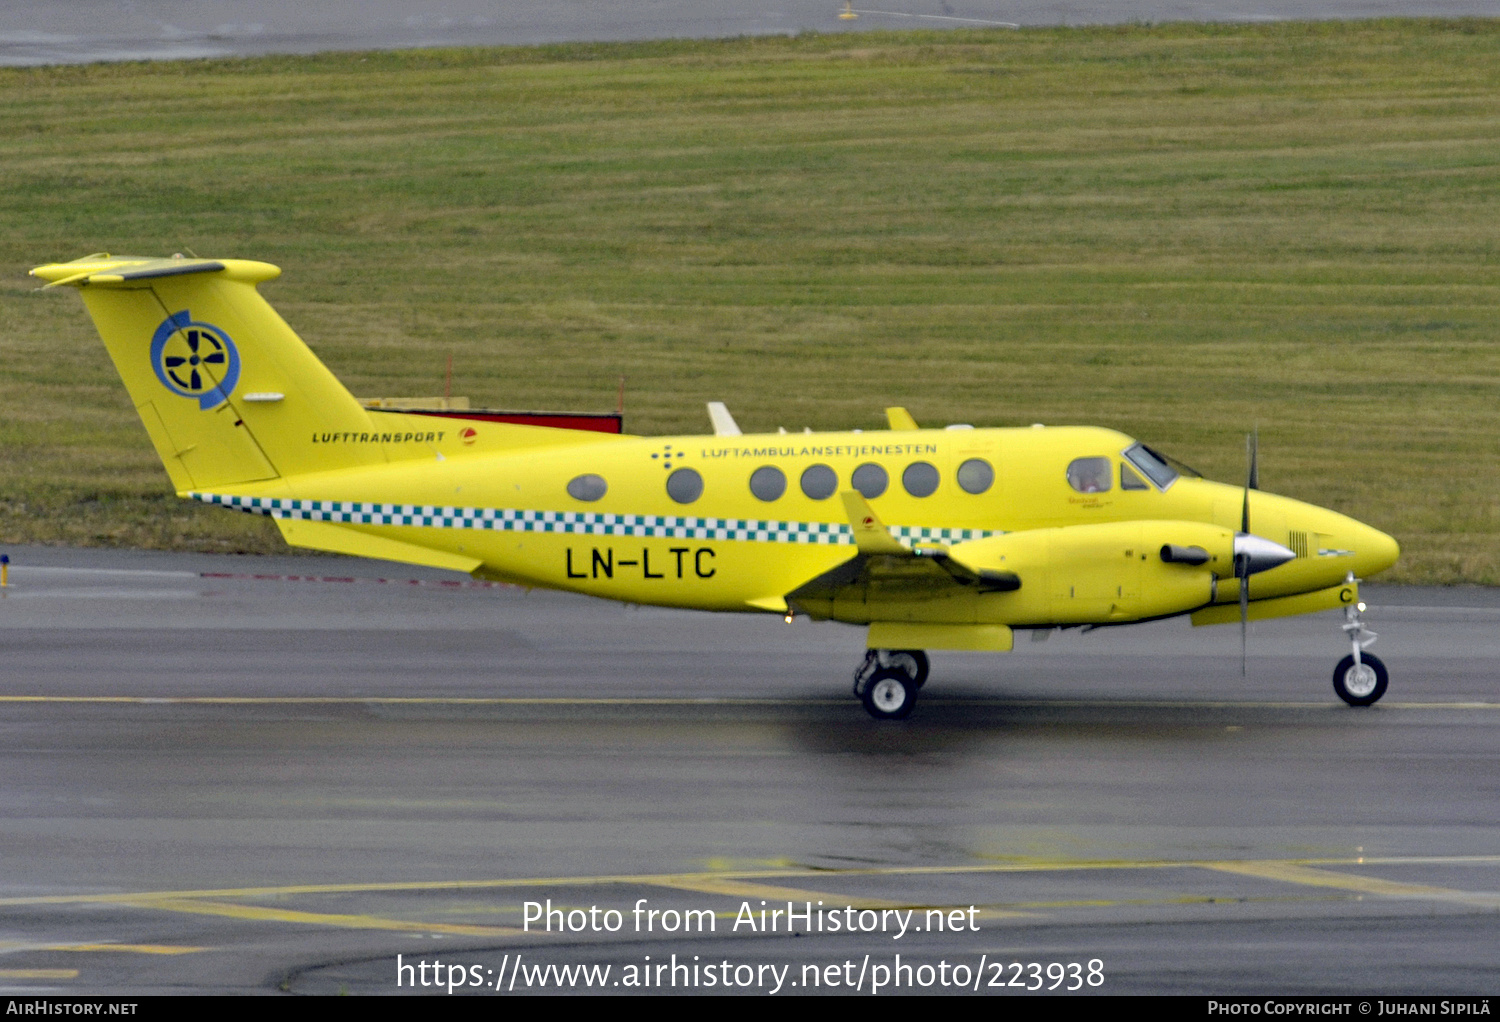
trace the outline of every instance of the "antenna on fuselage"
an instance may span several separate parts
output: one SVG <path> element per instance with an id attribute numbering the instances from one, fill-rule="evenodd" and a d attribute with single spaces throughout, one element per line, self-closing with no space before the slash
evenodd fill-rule
<path id="1" fill-rule="evenodd" d="M 716 436 L 742 436 L 742 431 L 723 402 L 707 402 L 707 409 Z"/>
<path id="2" fill-rule="evenodd" d="M 907 409 L 903 407 L 887 407 L 885 411 L 890 430 L 916 430 L 920 427 Z"/>

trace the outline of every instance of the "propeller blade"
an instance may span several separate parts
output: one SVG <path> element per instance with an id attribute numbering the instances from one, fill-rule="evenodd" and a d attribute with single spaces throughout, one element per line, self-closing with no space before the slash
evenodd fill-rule
<path id="1" fill-rule="evenodd" d="M 1247 643 L 1249 588 L 1249 572 L 1242 572 L 1240 580 L 1239 602 L 1240 610 L 1241 638 L 1241 670 L 1242 678 L 1247 676 Z"/>
<path id="2" fill-rule="evenodd" d="M 1249 494 L 1252 489 L 1258 489 L 1258 429 L 1246 436 L 1247 452 L 1247 479 L 1244 494 L 1240 532 L 1248 534 L 1250 531 Z"/>
<path id="3" fill-rule="evenodd" d="M 1259 489 L 1258 476 L 1258 426 L 1247 437 L 1247 477 L 1242 508 L 1241 537 L 1236 537 L 1235 568 L 1240 581 L 1239 596 L 1241 635 L 1241 677 L 1247 676 L 1247 649 L 1249 582 L 1254 554 L 1259 551 L 1253 550 L 1251 540 L 1259 538 L 1250 535 L 1250 490 Z"/>

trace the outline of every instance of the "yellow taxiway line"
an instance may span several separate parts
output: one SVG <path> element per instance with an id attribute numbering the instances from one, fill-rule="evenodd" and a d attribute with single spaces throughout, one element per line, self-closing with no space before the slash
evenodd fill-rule
<path id="1" fill-rule="evenodd" d="M 0 969 L 0 980 L 7 979 L 29 979 L 33 980 L 42 979 L 52 980 L 67 979 L 76 979 L 79 975 L 79 970 L 75 969 Z"/>
<path id="2" fill-rule="evenodd" d="M 904 902 L 858 897 L 758 883 L 736 878 L 719 876 L 699 878 L 675 878 L 658 881 L 651 886 L 738 898 L 758 899 L 770 903 L 781 901 L 808 902 L 823 902 L 861 909 L 911 908 Z"/>
<path id="3" fill-rule="evenodd" d="M 284 885 L 192 890 L 0 897 L 0 907 L 31 905 L 114 905 L 337 925 L 368 922 L 381 929 L 426 930 L 449 924 L 430 924 L 373 917 L 294 912 L 226 904 L 223 899 L 247 899 L 301 895 L 494 890 L 499 889 L 625 885 L 650 886 L 740 897 L 748 896 L 797 900 L 834 898 L 844 905 L 849 897 L 756 882 L 848 878 L 1131 870 L 1207 869 L 1309 886 L 1344 889 L 1392 897 L 1420 897 L 1440 900 L 1469 899 L 1469 894 L 1444 888 L 1394 882 L 1338 872 L 1329 867 L 1407 865 L 1500 865 L 1500 855 L 1470 856 L 1366 856 L 1279 860 L 1046 860 L 947 866 L 899 866 L 817 870 L 780 868 L 689 873 L 643 874 Z M 520 932 L 508 927 L 462 927 L 466 930 L 483 930 L 485 935 Z M 1475 894 L 1475 898 L 1495 898 L 1487 894 Z"/>
<path id="4" fill-rule="evenodd" d="M 214 948 L 201 946 L 107 943 L 91 944 L 78 944 L 50 945 L 36 948 L 32 950 L 74 952 L 112 952 L 159 955 L 174 955 L 195 953 L 214 950 Z"/>
<path id="5" fill-rule="evenodd" d="M 953 866 L 908 866 L 818 870 L 765 869 L 676 874 L 628 874 L 595 876 L 272 886 L 208 890 L 39 896 L 0 898 L 0 906 L 96 904 L 225 917 L 239 920 L 289 923 L 357 930 L 375 930 L 492 938 L 520 936 L 527 931 L 515 927 L 421 922 L 360 914 L 325 913 L 225 901 L 294 895 L 413 892 L 616 885 L 646 886 L 765 901 L 821 901 L 863 909 L 934 907 L 879 899 L 863 898 L 761 882 L 821 878 L 1005 874 L 1142 869 L 1203 869 L 1309 887 L 1396 899 L 1436 901 L 1491 909 L 1500 908 L 1500 895 L 1394 881 L 1343 872 L 1327 867 L 1398 865 L 1500 865 L 1500 855 L 1429 857 L 1352 857 L 1288 860 L 1057 860 Z M 1027 917 L 1035 913 L 1018 909 L 1107 906 L 1119 903 L 1105 900 L 983 906 L 984 919 Z M 175 954 L 209 949 L 158 945 L 80 944 L 51 946 L 49 950 L 108 951 Z M 1193 896 L 1186 899 L 1167 898 L 1164 903 L 1208 903 L 1240 901 L 1232 897 Z M 23 978 L 69 978 L 29 975 Z M 1288 900 L 1274 897 L 1253 900 Z"/>
<path id="6" fill-rule="evenodd" d="M 405 921 L 360 914 L 340 914 L 320 913 L 183 898 L 164 897 L 157 899 L 132 900 L 122 903 L 139 907 L 192 914 L 212 915 L 246 920 L 286 922 L 361 930 L 384 930 L 469 936 L 513 936 L 526 932 L 519 928 Z"/>
<path id="7" fill-rule="evenodd" d="M 1289 862 L 1264 861 L 1260 862 L 1206 863 L 1205 867 L 1214 870 L 1294 884 L 1345 890 L 1389 898 L 1446 901 L 1493 909 L 1500 908 L 1500 894 L 1484 892 L 1469 892 L 1433 886 L 1390 881 L 1378 878 L 1332 871 Z"/>

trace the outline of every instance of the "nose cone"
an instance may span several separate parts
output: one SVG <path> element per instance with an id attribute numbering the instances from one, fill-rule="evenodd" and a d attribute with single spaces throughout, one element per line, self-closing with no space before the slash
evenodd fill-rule
<path id="1" fill-rule="evenodd" d="M 1400 547 L 1394 538 L 1372 527 L 1361 525 L 1353 537 L 1352 546 L 1355 556 L 1355 573 L 1362 578 L 1367 578 L 1394 565 L 1400 554 Z"/>

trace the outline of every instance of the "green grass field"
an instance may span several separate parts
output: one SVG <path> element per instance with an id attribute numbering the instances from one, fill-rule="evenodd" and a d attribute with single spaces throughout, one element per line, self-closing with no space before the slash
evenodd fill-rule
<path id="1" fill-rule="evenodd" d="M 76 295 L 32 292 L 28 266 L 98 251 L 256 258 L 286 270 L 264 293 L 357 395 L 440 394 L 450 353 L 456 392 L 490 407 L 611 409 L 619 375 L 628 377 L 627 428 L 644 433 L 707 430 L 703 401 L 725 399 L 746 429 L 879 427 L 884 405 L 906 404 L 923 424 L 1093 423 L 1121 428 L 1228 482 L 1244 478 L 1244 433 L 1259 425 L 1263 487 L 1344 511 L 1397 535 L 1406 552 L 1391 581 L 1500 584 L 1500 347 L 1500 21 L 1386 21 L 852 35 L 0 70 L 0 401 L 0 541 L 260 551 L 282 548 L 267 522 L 177 502 Z"/>

